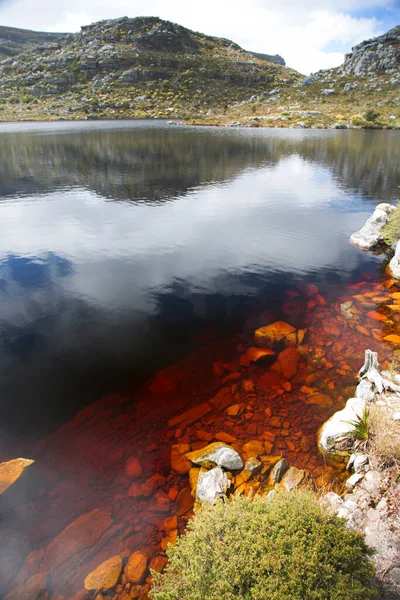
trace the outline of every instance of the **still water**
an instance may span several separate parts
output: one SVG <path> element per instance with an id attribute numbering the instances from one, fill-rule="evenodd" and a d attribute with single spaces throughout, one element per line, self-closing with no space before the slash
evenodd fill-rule
<path id="1" fill-rule="evenodd" d="M 163 425 L 179 406 L 173 406 L 180 393 L 185 404 L 200 398 L 205 378 L 200 366 L 208 359 L 233 360 L 231 354 L 258 315 L 280 314 L 286 295 L 303 284 L 315 284 L 328 303 L 347 293 L 351 286 L 378 276 L 386 258 L 362 252 L 348 244 L 350 234 L 360 228 L 378 202 L 395 202 L 400 173 L 400 137 L 396 131 L 318 131 L 181 128 L 154 121 L 147 122 L 0 124 L 0 460 L 31 455 L 38 465 L 26 487 L 3 495 L 4 524 L 10 544 L 0 544 L 0 567 L 4 594 L 46 566 L 47 590 L 69 599 L 82 586 L 83 576 L 111 554 L 159 544 L 159 524 L 146 515 L 167 511 L 175 481 L 167 469 L 171 441 L 155 460 L 153 446 L 179 435 L 171 429 L 154 438 L 154 422 Z M 107 544 L 90 540 L 96 552 L 84 557 L 65 570 L 51 563 L 57 544 L 65 548 L 65 537 L 54 538 L 71 523 L 94 510 L 104 510 L 105 532 L 116 526 Z M 125 460 L 136 446 L 145 471 L 167 475 L 154 508 L 148 508 L 154 498 L 137 500 L 134 517 L 130 517 L 135 496 L 125 475 Z M 314 416 L 295 404 L 290 411 L 283 404 L 279 419 L 299 437 L 315 434 Z M 316 334 L 315 343 L 322 344 L 334 335 L 337 348 L 331 358 L 350 350 L 353 338 L 347 333 L 337 341 L 337 317 L 327 313 L 324 338 Z M 146 392 L 135 393 L 150 375 L 180 360 L 179 373 L 157 376 Z M 309 449 L 307 456 L 292 454 L 299 467 L 321 468 Z M 343 376 L 352 384 L 355 365 L 343 364 Z M 199 368 L 187 385 L 183 375 L 195 368 Z M 260 418 L 252 426 L 253 437 L 261 432 Z M 291 448 L 278 438 L 275 452 Z M 111 393 L 118 394 L 96 404 L 91 403 Z M 303 318 L 316 302 L 308 300 Z M 246 441 L 247 429 L 235 432 Z M 143 453 L 143 432 L 149 448 Z M 181 437 L 192 442 L 190 430 Z M 220 340 L 210 349 L 208 339 Z M 70 584 L 70 568 L 77 578 Z M 74 417 L 82 407 L 87 407 L 80 417 Z M 85 529 L 80 520 L 76 530 Z"/>
<path id="2" fill-rule="evenodd" d="M 304 279 L 335 286 L 354 277 L 363 265 L 375 260 L 347 244 L 349 234 L 358 228 L 378 202 L 395 200 L 399 176 L 400 141 L 397 132 L 347 131 L 232 130 L 173 127 L 155 122 L 8 124 L 0 125 L 0 365 L 1 431 L 0 447 L 15 434 L 37 438 L 100 394 L 130 386 L 189 350 L 194 333 L 209 323 L 228 327 L 256 304 L 270 306 L 280 301 L 280 290 Z"/>

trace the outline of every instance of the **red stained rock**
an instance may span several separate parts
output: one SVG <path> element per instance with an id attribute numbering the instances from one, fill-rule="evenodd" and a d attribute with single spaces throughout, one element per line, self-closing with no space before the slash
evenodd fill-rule
<path id="1" fill-rule="evenodd" d="M 247 350 L 246 355 L 248 359 L 251 363 L 272 364 L 276 359 L 276 353 L 268 348 L 262 348 L 252 347 Z"/>
<path id="2" fill-rule="evenodd" d="M 153 570 L 159 573 L 161 573 L 163 570 L 167 562 L 167 558 L 166 557 L 161 555 L 156 555 L 151 561 L 149 567 L 149 569 Z"/>
<path id="3" fill-rule="evenodd" d="M 292 326 L 282 321 L 278 321 L 271 324 L 260 328 L 255 331 L 255 342 L 257 346 L 265 348 L 274 348 L 278 343 L 283 342 L 286 347 L 294 347 L 297 343 L 296 329 Z"/>
<path id="4" fill-rule="evenodd" d="M 140 584 L 144 579 L 147 569 L 147 559 L 146 555 L 140 552 L 134 552 L 129 558 L 124 570 L 124 573 L 128 581 L 134 584 Z"/>
<path id="5" fill-rule="evenodd" d="M 126 465 L 125 467 L 128 477 L 135 479 L 141 476 L 143 472 L 142 466 L 137 458 L 132 456 L 126 461 Z"/>
<path id="6" fill-rule="evenodd" d="M 216 440 L 230 444 L 236 441 L 238 439 L 231 435 L 226 433 L 226 432 L 221 431 L 217 433 L 216 432 L 215 438 Z"/>
<path id="7" fill-rule="evenodd" d="M 95 509 L 90 512 L 82 515 L 72 523 L 70 524 L 57 536 L 50 543 L 47 548 L 41 564 L 41 570 L 44 572 L 64 563 L 71 557 L 85 549 L 94 546 L 104 533 L 112 524 L 111 514 Z"/>
<path id="8" fill-rule="evenodd" d="M 46 581 L 45 577 L 42 573 L 38 573 L 30 578 L 23 584 L 20 585 L 9 593 L 4 600 L 37 600 L 38 597 L 45 593 L 46 587 Z"/>
<path id="9" fill-rule="evenodd" d="M 387 321 L 387 317 L 384 315 L 375 311 L 371 311 L 367 313 L 367 316 L 372 319 L 381 322 L 385 322 Z"/>
<path id="10" fill-rule="evenodd" d="M 276 371 L 282 374 L 286 379 L 290 379 L 294 377 L 297 372 L 300 359 L 300 356 L 296 348 L 287 348 L 278 355 L 278 361 L 273 365 L 272 370 Z"/>
<path id="11" fill-rule="evenodd" d="M 185 487 L 180 491 L 176 500 L 176 504 L 177 508 L 176 513 L 178 517 L 182 516 L 189 512 L 193 509 L 194 501 L 189 488 Z"/>
<path id="12" fill-rule="evenodd" d="M 187 474 L 190 470 L 192 465 L 185 455 L 189 452 L 191 448 L 189 444 L 176 444 L 171 447 L 171 466 L 173 470 L 182 475 Z"/>
<path id="13" fill-rule="evenodd" d="M 193 423 L 199 419 L 212 410 L 212 406 L 207 402 L 205 402 L 192 408 L 179 415 L 172 418 L 168 421 L 168 428 L 173 427 L 178 424 L 185 422 L 187 424 Z"/>
<path id="14" fill-rule="evenodd" d="M 270 371 L 266 373 L 259 379 L 259 386 L 267 393 L 272 391 L 272 388 L 280 383 L 280 375 L 274 371 Z"/>

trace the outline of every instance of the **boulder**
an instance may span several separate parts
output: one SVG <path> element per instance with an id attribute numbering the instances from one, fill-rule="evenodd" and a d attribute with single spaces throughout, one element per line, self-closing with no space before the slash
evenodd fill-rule
<path id="1" fill-rule="evenodd" d="M 269 480 L 271 484 L 281 483 L 280 482 L 284 475 L 289 469 L 289 465 L 285 459 L 281 458 L 275 465 L 272 470 L 269 476 Z"/>
<path id="2" fill-rule="evenodd" d="M 34 460 L 27 459 L 23 458 L 18 458 L 6 462 L 0 463 L 0 495 L 17 480 L 22 474 L 27 467 L 34 463 Z"/>
<path id="3" fill-rule="evenodd" d="M 353 244 L 364 250 L 373 250 L 385 245 L 382 235 L 382 229 L 388 222 L 390 216 L 395 209 L 395 207 L 387 203 L 381 203 L 376 207 L 372 216 L 368 218 L 362 229 L 351 235 L 350 240 Z"/>
<path id="4" fill-rule="evenodd" d="M 389 267 L 392 273 L 393 277 L 397 278 L 395 279 L 400 279 L 400 240 L 396 245 L 395 254 L 391 260 L 389 264 Z"/>
<path id="5" fill-rule="evenodd" d="M 287 323 L 282 321 L 278 321 L 260 328 L 255 331 L 255 344 L 259 347 L 272 349 L 278 345 L 284 345 L 284 347 L 293 347 L 297 345 L 297 337 L 295 328 Z"/>
<path id="6" fill-rule="evenodd" d="M 203 472 L 199 474 L 196 490 L 196 496 L 199 501 L 214 504 L 217 498 L 224 496 L 230 485 L 230 482 L 226 474 L 220 467 L 215 467 L 209 471 Z"/>
<path id="7" fill-rule="evenodd" d="M 305 477 L 305 471 L 294 467 L 290 467 L 284 474 L 279 485 L 285 491 L 289 492 L 296 488 L 301 484 Z"/>
<path id="8" fill-rule="evenodd" d="M 145 576 L 147 568 L 147 559 L 146 555 L 138 551 L 130 555 L 130 556 L 124 570 L 124 573 L 129 583 L 138 584 L 142 582 Z"/>
<path id="9" fill-rule="evenodd" d="M 106 592 L 112 588 L 117 584 L 122 568 L 122 559 L 120 555 L 116 555 L 100 564 L 96 569 L 87 575 L 84 581 L 84 586 L 87 591 L 101 591 Z"/>
<path id="10" fill-rule="evenodd" d="M 272 369 L 282 375 L 284 378 L 289 380 L 295 376 L 297 372 L 300 360 L 300 356 L 297 349 L 292 347 L 289 347 L 279 353 L 277 361 L 273 366 Z"/>
<path id="11" fill-rule="evenodd" d="M 238 470 L 243 468 L 243 462 L 240 456 L 234 449 L 222 442 L 215 442 L 199 450 L 186 454 L 187 459 L 193 463 L 202 466 L 211 463 L 229 470 Z"/>
<path id="12" fill-rule="evenodd" d="M 343 409 L 333 414 L 331 418 L 323 424 L 319 431 L 318 438 L 318 444 L 321 451 L 326 454 L 336 455 L 338 457 L 347 457 L 353 444 L 352 432 L 354 429 L 352 422 L 362 415 L 366 404 L 362 398 L 350 398 Z"/>

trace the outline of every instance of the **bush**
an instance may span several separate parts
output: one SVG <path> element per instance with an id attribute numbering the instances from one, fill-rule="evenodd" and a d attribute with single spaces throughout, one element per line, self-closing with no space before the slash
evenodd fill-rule
<path id="1" fill-rule="evenodd" d="M 361 115 L 357 114 L 351 116 L 351 123 L 355 126 L 362 126 L 364 123 L 365 122 L 363 117 Z"/>
<path id="2" fill-rule="evenodd" d="M 377 110 L 373 109 L 369 109 L 365 114 L 364 116 L 366 121 L 368 122 L 375 123 L 378 119 L 380 117 L 380 113 Z"/>
<path id="3" fill-rule="evenodd" d="M 382 229 L 382 236 L 385 242 L 390 246 L 394 244 L 400 240 L 400 202 L 392 213 L 389 218 L 388 222 Z"/>
<path id="4" fill-rule="evenodd" d="M 154 582 L 150 597 L 156 600 L 291 600 L 365 600 L 376 597 L 372 583 L 374 572 L 370 559 L 371 552 L 359 534 L 346 528 L 343 521 L 325 510 L 310 491 L 296 491 L 289 493 L 278 493 L 272 501 L 257 496 L 253 499 L 235 496 L 229 501 L 220 501 L 214 506 L 204 507 L 196 511 L 194 520 L 189 522 L 187 533 L 179 539 L 175 547 L 170 546 L 167 552 L 169 562 L 163 575 L 153 572 Z"/>

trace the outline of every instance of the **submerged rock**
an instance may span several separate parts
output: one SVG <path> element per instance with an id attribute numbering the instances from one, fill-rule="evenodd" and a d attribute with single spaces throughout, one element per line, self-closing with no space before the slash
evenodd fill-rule
<path id="1" fill-rule="evenodd" d="M 0 495 L 17 480 L 22 474 L 27 467 L 34 463 L 34 460 L 22 458 L 17 458 L 0 464 Z"/>
<path id="2" fill-rule="evenodd" d="M 204 448 L 187 454 L 186 457 L 193 463 L 199 465 L 205 465 L 208 463 L 212 463 L 220 467 L 222 467 L 228 470 L 238 470 L 243 468 L 243 462 L 239 454 L 231 447 L 221 442 L 215 442 L 217 443 L 210 444 Z"/>
<path id="3" fill-rule="evenodd" d="M 119 578 L 122 568 L 122 559 L 120 555 L 116 555 L 100 564 L 100 565 L 85 578 L 84 583 L 85 589 L 89 591 L 93 590 L 106 592 L 115 586 Z"/>
<path id="4" fill-rule="evenodd" d="M 387 203 L 381 203 L 376 207 L 372 216 L 368 218 L 362 229 L 351 235 L 350 240 L 353 244 L 364 250 L 374 250 L 385 244 L 382 235 L 382 229 L 388 222 L 390 216 L 395 209 L 395 207 Z"/>
<path id="5" fill-rule="evenodd" d="M 197 481 L 196 494 L 197 499 L 201 502 L 215 503 L 216 499 L 224 496 L 227 490 L 230 486 L 230 482 L 226 474 L 220 467 L 216 467 L 208 471 L 200 473 Z"/>
<path id="6" fill-rule="evenodd" d="M 297 345 L 297 337 L 295 328 L 287 323 L 282 321 L 278 321 L 260 328 L 255 331 L 255 342 L 257 346 L 265 348 L 273 348 L 277 345 L 282 343 L 286 347 L 293 347 Z"/>
<path id="7" fill-rule="evenodd" d="M 147 567 L 147 559 L 146 555 L 141 552 L 134 552 L 129 558 L 124 570 L 124 573 L 128 581 L 135 584 L 138 584 L 142 582 L 146 573 Z"/>

